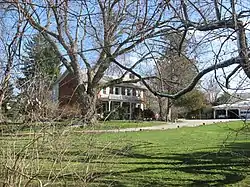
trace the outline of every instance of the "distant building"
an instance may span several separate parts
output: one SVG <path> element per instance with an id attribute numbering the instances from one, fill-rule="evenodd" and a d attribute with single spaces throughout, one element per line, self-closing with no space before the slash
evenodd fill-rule
<path id="1" fill-rule="evenodd" d="M 119 107 L 123 107 L 126 112 L 126 118 L 131 119 L 136 107 L 143 110 L 145 106 L 145 96 L 144 92 L 146 91 L 145 87 L 140 83 L 137 83 L 124 83 L 116 85 L 109 87 L 103 88 L 98 94 L 99 103 L 98 112 L 100 114 L 116 109 Z M 66 71 L 53 85 L 53 100 L 58 102 L 61 107 L 68 105 L 73 106 L 77 103 L 77 97 L 75 93 L 77 86 L 75 78 Z M 116 77 L 110 77 L 106 76 L 100 81 L 106 82 Z M 123 79 L 128 80 L 134 79 L 134 75 L 129 74 Z M 87 82 L 87 77 L 85 73 L 84 78 Z"/>
<path id="2" fill-rule="evenodd" d="M 233 119 L 239 119 L 237 118 L 244 119 L 250 119 L 250 93 L 236 93 L 238 94 L 233 94 L 232 97 L 228 103 L 219 105 L 213 107 L 214 112 L 213 113 L 213 117 L 216 119 L 224 118 Z"/>

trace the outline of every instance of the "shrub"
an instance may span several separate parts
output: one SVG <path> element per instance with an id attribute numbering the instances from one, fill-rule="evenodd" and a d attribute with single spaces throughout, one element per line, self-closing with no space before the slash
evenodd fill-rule
<path id="1" fill-rule="evenodd" d="M 126 109 L 122 107 L 120 107 L 112 111 L 108 111 L 104 112 L 103 116 L 103 120 L 125 120 L 126 118 Z"/>
<path id="2" fill-rule="evenodd" d="M 135 108 L 133 115 L 133 119 L 137 120 L 141 120 L 142 118 L 142 113 L 143 113 L 142 109 L 138 108 Z"/>
<path id="3" fill-rule="evenodd" d="M 68 105 L 64 106 L 59 109 L 58 108 L 58 112 L 60 116 L 60 118 L 64 119 L 68 119 L 77 118 L 81 116 L 81 112 L 79 106 L 77 105 L 69 106 L 71 105 Z"/>
<path id="4" fill-rule="evenodd" d="M 152 120 L 155 119 L 155 113 L 150 109 L 146 109 L 143 111 L 143 115 L 144 119 L 148 120 Z"/>
<path id="5" fill-rule="evenodd" d="M 126 118 L 126 109 L 122 107 L 118 108 L 118 109 L 117 113 L 118 111 L 119 120 L 125 120 Z"/>

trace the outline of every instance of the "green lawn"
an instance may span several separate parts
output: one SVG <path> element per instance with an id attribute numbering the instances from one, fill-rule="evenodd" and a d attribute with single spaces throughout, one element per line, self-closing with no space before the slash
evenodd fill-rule
<path id="1" fill-rule="evenodd" d="M 74 127 L 74 130 L 100 130 L 121 129 L 127 128 L 146 127 L 162 125 L 168 124 L 166 122 L 158 121 L 123 121 L 119 120 L 103 121 L 99 121 L 97 125 L 93 126 L 89 126 L 83 127 L 84 126 L 79 127 L 76 125 L 80 122 L 77 120 L 68 120 L 70 121 L 58 122 L 52 122 L 48 123 L 44 122 L 31 123 L 27 124 L 11 124 L 0 125 L 0 132 L 8 133 L 19 132 L 30 132 L 35 131 L 35 132 L 39 131 L 44 128 L 50 127 L 51 129 L 56 128 L 61 128 L 70 127 L 70 126 Z"/>
<path id="2" fill-rule="evenodd" d="M 147 131 L 124 133 L 112 133 L 92 134 L 74 133 L 69 129 L 65 130 L 61 129 L 49 134 L 37 134 L 26 136 L 1 137 L 1 163 L 3 168 L 0 168 L 2 182 L 6 178 L 6 174 L 14 171 L 23 172 L 33 176 L 33 178 L 30 182 L 31 186 L 37 184 L 38 179 L 45 183 L 50 180 L 49 186 L 141 186 L 232 186 L 250 186 L 250 170 L 249 166 L 250 162 L 250 142 L 248 125 L 246 125 L 241 122 L 230 123 L 216 124 L 191 128 L 184 128 L 161 131 Z M 3 165 L 13 168 L 6 171 Z M 36 140 L 30 142 L 32 138 Z"/>
<path id="3" fill-rule="evenodd" d="M 167 124 L 166 122 L 156 121 L 126 121 L 116 120 L 110 120 L 112 121 L 107 121 L 103 122 L 101 120 L 98 125 L 93 127 L 85 127 L 88 129 L 104 130 L 115 129 L 134 128 L 139 127 L 147 127 L 152 126 L 163 125 Z"/>

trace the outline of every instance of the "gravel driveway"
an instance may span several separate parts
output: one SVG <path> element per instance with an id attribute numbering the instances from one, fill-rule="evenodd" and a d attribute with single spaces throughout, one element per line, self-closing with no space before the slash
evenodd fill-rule
<path id="1" fill-rule="evenodd" d="M 221 122 L 238 121 L 241 119 L 213 119 L 209 120 L 184 120 L 180 122 L 173 123 L 169 123 L 169 122 L 165 124 L 155 126 L 145 127 L 127 128 L 121 129 L 103 130 L 86 130 L 82 132 L 89 133 L 99 133 L 112 132 L 116 133 L 117 132 L 131 132 L 135 131 L 154 130 L 158 130 L 173 129 L 183 127 L 193 127 L 198 126 L 211 124 Z"/>

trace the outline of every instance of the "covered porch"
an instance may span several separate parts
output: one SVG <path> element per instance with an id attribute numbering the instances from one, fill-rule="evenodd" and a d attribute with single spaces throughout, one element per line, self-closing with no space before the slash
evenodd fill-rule
<path id="1" fill-rule="evenodd" d="M 214 109 L 214 119 L 236 119 L 240 118 L 240 113 L 239 109 L 230 109 L 227 108 L 223 109 Z"/>
<path id="2" fill-rule="evenodd" d="M 125 117 L 125 119 L 130 119 L 128 120 L 134 119 L 135 115 L 134 117 L 135 111 L 140 109 L 143 110 L 143 104 L 141 103 L 131 102 L 113 101 L 101 101 L 101 102 L 98 108 L 98 112 L 101 116 L 102 115 L 105 113 L 118 111 L 118 110 L 122 109 L 123 114 Z"/>
<path id="3" fill-rule="evenodd" d="M 249 119 L 250 117 L 250 101 L 248 100 L 244 100 L 231 104 L 224 104 L 216 106 L 213 107 L 214 111 L 213 113 L 214 119 L 238 119 L 240 118 L 245 119 Z"/>

